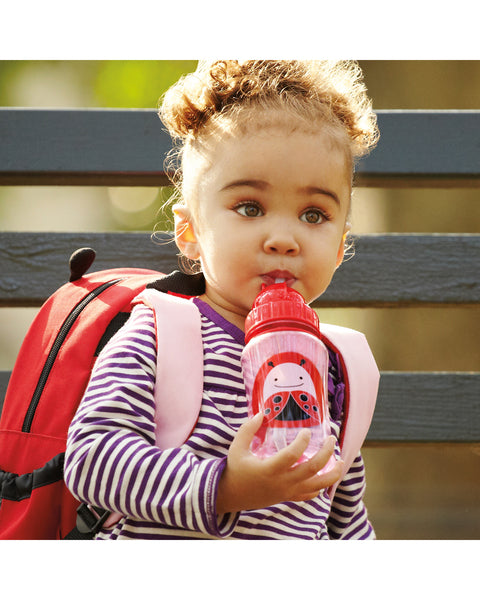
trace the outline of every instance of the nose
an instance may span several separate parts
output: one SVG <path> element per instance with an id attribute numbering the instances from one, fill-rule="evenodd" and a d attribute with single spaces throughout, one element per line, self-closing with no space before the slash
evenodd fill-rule
<path id="1" fill-rule="evenodd" d="M 269 232 L 265 238 L 264 243 L 264 249 L 265 253 L 294 256 L 298 254 L 300 250 L 300 247 L 292 231 L 287 228 L 289 227 L 276 227 Z"/>

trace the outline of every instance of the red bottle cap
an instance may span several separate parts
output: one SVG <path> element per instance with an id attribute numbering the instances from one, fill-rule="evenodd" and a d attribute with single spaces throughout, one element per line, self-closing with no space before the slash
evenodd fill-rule
<path id="1" fill-rule="evenodd" d="M 245 338 L 246 344 L 254 336 L 262 333 L 280 330 L 295 330 L 308 332 L 320 337 L 319 320 L 315 311 L 308 306 L 300 293 L 290 287 L 284 282 L 265 287 L 255 299 L 252 309 L 246 317 L 245 326 Z"/>

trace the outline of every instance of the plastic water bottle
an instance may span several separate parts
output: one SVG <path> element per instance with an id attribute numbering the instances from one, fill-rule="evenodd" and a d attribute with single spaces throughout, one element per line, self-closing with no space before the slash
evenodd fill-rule
<path id="1" fill-rule="evenodd" d="M 242 354 L 242 369 L 245 382 L 250 416 L 263 412 L 264 420 L 251 445 L 251 451 L 259 457 L 270 457 L 291 443 L 303 428 L 311 429 L 311 440 L 299 462 L 303 462 L 315 454 L 324 444 L 331 431 L 328 414 L 328 351 L 320 338 L 319 321 L 315 312 L 305 302 L 301 294 L 289 287 L 284 283 L 275 283 L 262 289 L 246 319 L 245 328 L 246 344 Z M 335 462 L 332 456 L 330 461 L 320 472 L 327 472 Z"/>

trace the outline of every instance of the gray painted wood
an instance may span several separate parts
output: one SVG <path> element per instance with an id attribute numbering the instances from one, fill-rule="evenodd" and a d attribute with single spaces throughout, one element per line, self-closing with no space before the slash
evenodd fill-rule
<path id="1" fill-rule="evenodd" d="M 480 263 L 480 235 L 391 235 L 366 235 L 356 240 L 356 256 L 340 267 L 326 293 L 313 304 L 317 306 L 396 306 L 472 304 L 480 302 L 480 285 L 477 268 Z M 177 250 L 167 233 L 162 237 L 163 243 L 152 243 L 149 233 L 35 233 L 1 232 L 0 237 L 0 306 L 38 306 L 57 288 L 69 279 L 68 260 L 71 253 L 80 247 L 91 246 L 97 251 L 97 257 L 91 271 L 124 266 L 150 268 L 166 273 L 178 267 Z"/>
<path id="2" fill-rule="evenodd" d="M 429 235 L 401 234 L 388 235 L 367 235 L 359 238 L 356 243 L 356 252 L 354 258 L 343 263 L 336 272 L 332 285 L 321 298 L 320 304 L 339 306 L 351 305 L 360 306 L 396 306 L 472 304 L 480 302 L 480 283 L 478 275 L 480 260 L 480 235 L 435 234 Z"/>
<path id="3" fill-rule="evenodd" d="M 381 378 L 378 399 L 374 417 L 367 439 L 372 442 L 480 442 L 480 398 L 479 391 L 480 373 L 417 373 L 383 372 Z"/>
<path id="4" fill-rule="evenodd" d="M 158 118 L 155 110 L 145 109 L 55 109 L 32 109 L 2 108 L 0 114 L 0 185 L 166 185 L 168 182 L 163 169 L 163 159 L 171 147 L 171 141 Z M 392 111 L 377 111 L 381 135 L 379 146 L 358 165 L 358 185 L 369 186 L 480 186 L 480 162 L 478 158 L 480 131 L 480 111 Z"/>
<path id="5" fill-rule="evenodd" d="M 408 111 L 392 110 L 388 111 L 377 111 L 380 139 L 376 149 L 364 160 L 359 169 L 359 185 L 376 186 L 380 180 L 382 185 L 390 187 L 437 186 L 461 186 L 478 187 L 480 183 L 480 162 L 479 158 L 480 142 L 480 111 L 462 111 L 454 110 L 438 111 L 412 110 Z"/>
<path id="6" fill-rule="evenodd" d="M 378 444 L 428 442 L 451 442 L 478 443 L 480 439 L 480 404 L 478 391 L 480 380 L 480 374 L 462 373 L 417 373 L 383 372 L 374 417 L 367 439 L 368 442 Z M 3 370 L 0 374 L 0 405 L 3 400 L 8 382 L 9 373 Z"/>
<path id="7" fill-rule="evenodd" d="M 24 109 L 6 108 L 0 110 L 0 184 L 7 185 L 167 185 L 168 181 L 163 170 L 163 159 L 171 147 L 170 138 L 163 128 L 156 112 L 152 110 L 80 109 L 76 110 L 64 109 Z"/>

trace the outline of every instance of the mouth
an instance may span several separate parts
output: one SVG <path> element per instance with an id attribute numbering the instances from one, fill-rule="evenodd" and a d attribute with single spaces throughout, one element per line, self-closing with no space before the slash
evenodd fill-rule
<path id="1" fill-rule="evenodd" d="M 261 275 L 261 278 L 264 284 L 268 285 L 272 285 L 276 283 L 286 283 L 290 287 L 295 283 L 296 279 L 294 275 L 291 272 L 282 270 L 276 270 Z"/>
<path id="2" fill-rule="evenodd" d="M 301 383 L 297 383 L 293 385 L 281 385 L 275 384 L 274 386 L 275 388 L 286 389 L 291 389 L 289 390 L 297 389 L 305 384 L 302 381 Z"/>

